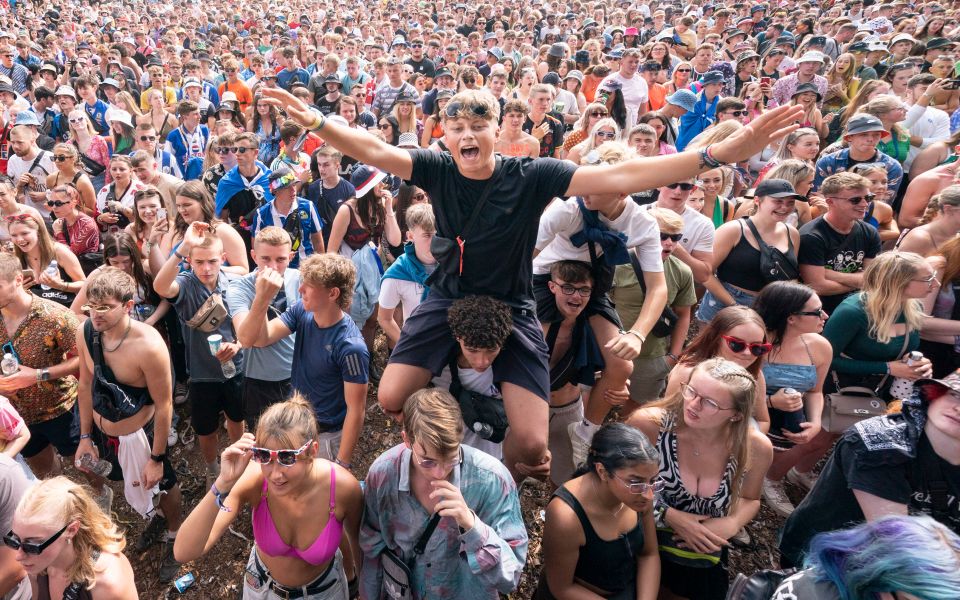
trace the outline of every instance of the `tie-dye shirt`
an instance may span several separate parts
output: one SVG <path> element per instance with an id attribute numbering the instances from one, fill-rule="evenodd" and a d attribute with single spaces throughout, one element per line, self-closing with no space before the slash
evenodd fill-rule
<path id="1" fill-rule="evenodd" d="M 528 540 L 515 483 L 504 465 L 489 455 L 462 445 L 463 462 L 453 469 L 451 483 L 460 489 L 465 501 L 476 517 L 474 527 L 462 534 L 454 518 L 443 518 L 430 538 L 424 553 L 416 557 L 411 583 L 417 598 L 497 599 L 500 593 L 509 594 L 518 585 L 526 557 Z M 414 555 L 413 548 L 431 516 L 417 500 L 411 488 L 411 451 L 401 443 L 382 454 L 369 469 L 365 486 L 365 511 L 360 533 L 360 543 L 364 556 L 360 583 L 362 597 L 379 598 L 382 577 L 381 554 L 388 547 L 408 561 Z"/>

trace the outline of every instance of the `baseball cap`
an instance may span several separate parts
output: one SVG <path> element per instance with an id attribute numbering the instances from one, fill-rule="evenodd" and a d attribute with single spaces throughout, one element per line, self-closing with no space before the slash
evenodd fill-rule
<path id="1" fill-rule="evenodd" d="M 107 86 L 112 86 L 118 89 L 120 88 L 119 82 L 114 78 L 107 77 L 100 83 L 100 87 Z"/>
<path id="2" fill-rule="evenodd" d="M 762 197 L 785 198 L 790 197 L 799 198 L 800 196 L 795 190 L 792 184 L 783 179 L 773 178 L 764 179 L 755 189 L 755 197 Z"/>
<path id="3" fill-rule="evenodd" d="M 952 41 L 945 38 L 939 37 L 929 39 L 926 45 L 926 49 L 930 50 L 954 46 L 956 43 Z"/>

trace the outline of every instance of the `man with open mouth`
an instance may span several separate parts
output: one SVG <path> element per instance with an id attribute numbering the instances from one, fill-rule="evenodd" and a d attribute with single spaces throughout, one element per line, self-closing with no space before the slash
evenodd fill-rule
<path id="1" fill-rule="evenodd" d="M 438 229 L 433 251 L 440 264 L 429 282 L 431 294 L 406 323 L 380 384 L 378 398 L 384 410 L 398 417 L 404 401 L 441 371 L 456 343 L 446 322 L 446 312 L 453 300 L 468 295 L 490 295 L 507 303 L 513 310 L 513 330 L 493 366 L 495 381 L 500 382 L 511 432 L 504 441 L 504 461 L 515 477 L 521 477 L 520 465 L 542 465 L 549 461 L 547 449 L 549 382 L 548 350 L 535 311 L 531 281 L 532 258 L 540 214 L 555 197 L 621 193 L 658 187 L 730 162 L 747 159 L 795 128 L 799 108 L 783 107 L 767 112 L 725 140 L 702 149 L 666 156 L 637 158 L 614 165 L 579 166 L 548 158 L 499 157 L 494 154 L 500 106 L 486 90 L 472 90 L 459 93 L 446 105 L 442 117 L 449 153 L 400 149 L 372 139 L 369 134 L 330 123 L 298 99 L 282 90 L 264 89 L 263 96 L 266 102 L 283 107 L 289 115 L 346 155 L 403 178 L 424 189 L 434 200 Z"/>

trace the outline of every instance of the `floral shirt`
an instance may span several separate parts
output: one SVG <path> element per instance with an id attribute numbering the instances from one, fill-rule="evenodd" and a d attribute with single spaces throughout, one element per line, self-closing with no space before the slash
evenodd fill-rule
<path id="1" fill-rule="evenodd" d="M 462 463 L 453 470 L 451 483 L 460 489 L 465 501 L 476 517 L 474 528 L 462 533 L 453 518 L 443 518 L 427 544 L 424 554 L 417 556 L 412 572 L 412 584 L 415 598 L 495 599 L 516 589 L 526 558 L 528 539 L 520 508 L 519 499 L 513 479 L 503 464 L 485 453 L 464 445 Z M 412 550 L 431 516 L 416 498 L 411 489 L 411 450 L 401 444 L 385 452 L 371 465 L 366 480 L 364 516 L 360 532 L 360 545 L 364 555 L 361 576 L 361 597 L 379 598 L 383 574 L 380 555 L 387 547 L 408 561 L 414 554 Z"/>
<path id="2" fill-rule="evenodd" d="M 9 335 L 2 315 L 0 315 L 0 344 L 6 345 L 10 341 L 21 365 L 36 369 L 53 367 L 63 362 L 70 356 L 76 355 L 75 333 L 80 323 L 75 315 L 64 307 L 34 295 L 28 315 L 13 334 Z M 77 379 L 73 375 L 51 380 L 22 388 L 8 398 L 29 426 L 51 420 L 71 410 L 77 399 Z"/>

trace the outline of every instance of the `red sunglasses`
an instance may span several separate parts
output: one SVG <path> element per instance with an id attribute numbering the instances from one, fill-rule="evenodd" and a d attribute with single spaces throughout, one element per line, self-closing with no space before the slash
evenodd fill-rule
<path id="1" fill-rule="evenodd" d="M 748 349 L 751 354 L 756 357 L 762 356 L 768 353 L 772 350 L 772 343 L 763 342 L 761 343 L 749 343 L 741 339 L 732 336 L 722 335 L 722 339 L 726 342 L 731 351 L 739 354 Z"/>

